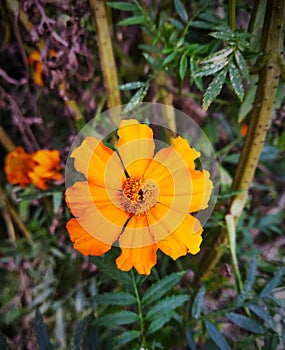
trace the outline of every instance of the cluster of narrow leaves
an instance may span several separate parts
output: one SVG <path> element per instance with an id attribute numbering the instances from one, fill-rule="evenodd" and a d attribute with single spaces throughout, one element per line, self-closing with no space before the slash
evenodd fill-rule
<path id="1" fill-rule="evenodd" d="M 154 71 L 146 82 L 131 82 L 120 87 L 121 90 L 139 89 L 130 101 L 128 108 L 141 101 L 145 96 L 151 80 L 162 70 L 166 71 L 168 75 L 174 75 L 181 86 L 183 80 L 187 78 L 187 71 L 191 83 L 203 92 L 203 109 L 207 110 L 212 102 L 220 93 L 225 82 L 230 86 L 241 102 L 245 95 L 243 80 L 249 80 L 249 72 L 245 54 L 249 47 L 250 36 L 247 32 L 233 31 L 217 16 L 212 12 L 207 12 L 203 7 L 190 19 L 183 3 L 179 0 L 174 1 L 176 13 L 173 17 L 163 11 L 156 15 L 150 8 L 148 12 L 135 0 L 129 3 L 121 2 L 108 2 L 109 6 L 115 9 L 129 12 L 133 12 L 133 16 L 129 16 L 116 24 L 120 26 L 140 25 L 143 31 L 152 40 L 151 44 L 140 44 L 142 54 Z M 205 43 L 201 43 L 201 38 L 195 38 L 189 41 L 189 37 L 193 29 L 209 31 L 205 37 Z M 202 78 L 209 76 L 213 78 L 205 90 Z M 212 37 L 211 41 L 207 38 Z"/>
<path id="2" fill-rule="evenodd" d="M 213 343 L 221 350 L 229 350 L 235 346 L 234 341 L 229 341 L 223 333 L 223 326 L 228 322 L 234 327 L 246 332 L 244 339 L 259 337 L 263 340 L 264 345 L 262 349 L 276 349 L 278 345 L 285 347 L 285 325 L 282 319 L 278 327 L 271 310 L 283 308 L 282 302 L 275 297 L 276 288 L 280 285 L 285 272 L 285 268 L 280 268 L 272 278 L 257 293 L 255 284 L 257 273 L 257 256 L 254 256 L 248 268 L 244 286 L 233 302 L 221 309 L 206 313 L 204 305 L 207 301 L 207 292 L 204 284 L 198 291 L 194 297 L 177 285 L 181 280 L 185 272 L 174 272 L 149 284 L 145 277 L 131 272 L 125 273 L 116 269 L 114 262 L 118 252 L 114 249 L 103 257 L 94 257 L 94 262 L 102 273 L 101 280 L 103 291 L 93 297 L 94 309 L 88 312 L 75 326 L 69 349 L 76 350 L 81 350 L 84 343 L 90 349 L 118 349 L 123 348 L 136 349 L 140 346 L 146 346 L 151 349 L 163 349 L 170 345 L 169 338 L 165 340 L 166 333 L 175 328 L 171 346 L 187 344 L 191 350 L 196 350 L 198 339 L 205 339 L 204 350 Z M 52 350 L 57 348 L 50 340 L 41 312 L 37 309 L 35 320 L 35 332 L 38 345 L 40 350 Z M 0 348 L 4 350 L 11 350 L 4 337 L 0 333 Z M 113 290 L 105 292 L 104 279 L 110 287 L 110 277 L 114 281 Z M 278 334 L 277 330 L 280 326 L 284 333 Z M 242 338 L 238 344 L 242 345 Z"/>
<path id="3" fill-rule="evenodd" d="M 248 43 L 249 36 L 247 33 L 233 32 L 228 26 L 220 26 L 210 34 L 213 37 L 226 43 L 226 47 L 208 56 L 200 61 L 200 69 L 196 72 L 196 76 L 199 77 L 213 75 L 214 78 L 207 88 L 203 100 L 203 108 L 205 111 L 220 92 L 226 80 L 227 75 L 229 78 L 230 84 L 233 90 L 241 101 L 243 100 L 244 96 L 243 79 L 249 80 L 249 73 L 246 61 L 243 55 L 243 51 L 249 47 L 249 41 Z"/>

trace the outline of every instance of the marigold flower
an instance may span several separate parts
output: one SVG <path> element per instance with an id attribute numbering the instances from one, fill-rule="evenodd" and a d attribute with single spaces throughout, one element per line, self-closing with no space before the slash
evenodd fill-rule
<path id="1" fill-rule="evenodd" d="M 58 180 L 62 179 L 62 174 L 59 173 L 60 167 L 60 156 L 58 150 L 40 150 L 31 154 L 26 153 L 22 147 L 18 147 L 13 151 L 8 153 L 5 159 L 4 171 L 8 182 L 12 184 L 20 184 L 23 189 L 30 183 L 42 189 L 48 189 L 47 182 L 51 180 Z"/>
<path id="2" fill-rule="evenodd" d="M 86 181 L 78 181 L 66 190 L 66 201 L 71 212 L 75 216 L 66 225 L 75 249 L 85 255 L 101 255 L 108 251 L 117 240 L 121 249 L 121 254 L 116 261 L 117 267 L 125 272 L 133 267 L 141 274 L 150 274 L 150 270 L 156 263 L 156 253 L 158 249 L 170 256 L 174 260 L 188 253 L 195 254 L 199 252 L 202 239 L 201 235 L 203 230 L 198 219 L 191 214 L 207 207 L 213 187 L 209 172 L 196 170 L 194 162 L 201 154 L 194 149 L 190 147 L 186 140 L 179 136 L 174 139 L 173 147 L 165 147 L 155 153 L 155 145 L 152 129 L 146 125 L 133 119 L 122 121 L 118 131 L 117 151 L 115 151 L 94 137 L 86 137 L 80 146 L 73 151 L 71 155 L 74 160 L 74 166 L 77 171 L 85 175 Z"/>

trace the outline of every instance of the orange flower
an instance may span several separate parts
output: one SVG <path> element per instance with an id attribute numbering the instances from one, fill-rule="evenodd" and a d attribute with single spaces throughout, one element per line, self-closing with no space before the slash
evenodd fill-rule
<path id="1" fill-rule="evenodd" d="M 35 64 L 34 81 L 36 85 L 42 86 L 44 85 L 43 76 L 43 70 L 44 66 L 42 62 L 41 61 L 41 56 L 40 52 L 36 51 L 32 51 L 28 58 L 28 62 L 30 65 Z M 50 57 L 56 57 L 56 51 L 52 50 L 51 50 L 49 54 Z"/>
<path id="2" fill-rule="evenodd" d="M 199 152 L 189 146 L 186 140 L 179 136 L 174 139 L 173 147 L 166 147 L 155 153 L 155 145 L 151 128 L 132 119 L 122 121 L 118 131 L 117 151 L 113 151 L 101 141 L 93 137 L 86 137 L 80 146 L 73 151 L 71 155 L 74 160 L 75 169 L 85 175 L 86 181 L 76 182 L 66 190 L 66 201 L 71 212 L 75 216 L 66 225 L 75 249 L 86 255 L 101 255 L 108 251 L 117 240 L 121 249 L 121 254 L 116 261 L 118 268 L 124 271 L 128 271 L 133 267 L 141 274 L 149 274 L 151 269 L 156 263 L 156 253 L 158 248 L 174 260 L 188 253 L 195 254 L 199 252 L 202 239 L 201 235 L 203 230 L 198 219 L 190 214 L 207 207 L 213 186 L 208 172 L 195 170 L 194 160 L 200 156 Z"/>
<path id="3" fill-rule="evenodd" d="M 60 159 L 59 152 L 56 150 L 41 150 L 28 155 L 22 147 L 18 147 L 14 150 L 6 155 L 4 169 L 6 176 L 8 182 L 12 184 L 20 184 L 22 188 L 25 188 L 27 184 L 31 183 L 42 189 L 48 189 L 46 182 L 52 180 L 58 180 L 62 179 L 62 175 L 57 171 L 61 169 L 59 165 Z"/>
<path id="4" fill-rule="evenodd" d="M 28 58 L 28 62 L 30 65 L 35 64 L 34 81 L 36 85 L 43 86 L 44 84 L 42 75 L 43 73 L 43 64 L 41 61 L 41 57 L 40 52 L 36 51 L 32 51 Z"/>

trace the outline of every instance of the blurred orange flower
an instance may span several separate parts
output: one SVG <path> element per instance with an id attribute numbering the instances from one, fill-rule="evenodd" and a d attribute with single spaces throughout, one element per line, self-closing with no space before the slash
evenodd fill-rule
<path id="1" fill-rule="evenodd" d="M 44 66 L 42 62 L 41 61 L 41 56 L 40 52 L 36 51 L 32 51 L 29 56 L 28 59 L 28 63 L 31 65 L 35 64 L 34 81 L 36 85 L 42 86 L 44 85 L 43 76 L 43 70 Z M 53 50 L 51 50 L 49 55 L 51 56 L 49 57 L 56 57 L 56 52 Z"/>
<path id="2" fill-rule="evenodd" d="M 132 119 L 122 121 L 118 131 L 117 151 L 113 151 L 101 141 L 93 137 L 86 137 L 80 146 L 73 151 L 71 155 L 74 160 L 75 169 L 85 175 L 86 181 L 76 182 L 66 190 L 66 201 L 71 212 L 75 216 L 66 225 L 75 249 L 85 255 L 101 255 L 108 251 L 117 240 L 121 249 L 121 254 L 116 261 L 118 268 L 124 271 L 128 271 L 133 267 L 141 274 L 150 274 L 150 270 L 156 263 L 156 253 L 158 249 L 170 256 L 174 260 L 188 253 L 195 254 L 199 252 L 202 239 L 201 235 L 203 230 L 198 219 L 190 214 L 207 207 L 213 186 L 208 172 L 196 170 L 194 160 L 200 156 L 199 152 L 189 146 L 186 140 L 179 136 L 174 139 L 173 147 L 165 147 L 155 153 L 155 145 L 151 128 Z"/>
<path id="3" fill-rule="evenodd" d="M 51 180 L 58 180 L 62 179 L 62 175 L 58 171 L 60 168 L 60 156 L 58 150 L 40 150 L 31 154 L 26 153 L 22 147 L 18 147 L 13 151 L 8 153 L 5 159 L 4 171 L 8 182 L 12 184 L 20 184 L 23 189 L 30 183 L 42 189 L 47 189 L 48 187 L 46 183 Z"/>

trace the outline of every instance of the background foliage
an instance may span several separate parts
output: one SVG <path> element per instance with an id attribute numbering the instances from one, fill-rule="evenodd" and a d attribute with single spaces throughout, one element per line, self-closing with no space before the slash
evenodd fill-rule
<path id="1" fill-rule="evenodd" d="M 1 214 L 0 279 L 1 283 L 0 314 L 0 349 L 138 349 L 142 347 L 149 349 L 283 349 L 285 345 L 284 302 L 284 209 L 285 197 L 284 64 L 280 61 L 281 77 L 277 85 L 270 126 L 250 191 L 249 199 L 236 226 L 229 208 L 237 191 L 231 187 L 252 113 L 260 73 L 269 60 L 270 52 L 263 51 L 262 31 L 267 1 L 170 1 L 111 1 L 105 5 L 102 1 L 65 1 L 7 0 L 0 3 L 0 65 L 1 181 L 0 204 Z M 116 248 L 103 257 L 83 257 L 73 249 L 65 228 L 69 215 L 63 200 L 64 183 L 57 183 L 45 191 L 29 186 L 24 190 L 6 183 L 3 167 L 5 155 L 13 143 L 31 152 L 44 148 L 60 150 L 63 170 L 69 148 L 77 133 L 84 124 L 117 101 L 131 108 L 142 100 L 170 104 L 188 114 L 202 127 L 215 148 L 221 172 L 220 194 L 214 213 L 205 228 L 202 252 L 196 257 L 186 256 L 174 262 L 166 256 L 159 255 L 157 265 L 149 277 L 137 275 L 134 271 L 123 273 L 115 268 Z M 113 59 L 100 42 L 100 30 L 105 26 L 92 10 L 103 4 L 107 14 L 108 31 L 102 33 L 112 41 L 119 88 L 109 79 L 105 62 Z M 35 84 L 36 63 L 29 65 L 28 58 L 33 51 L 41 52 L 43 86 Z M 217 264 L 207 262 L 215 242 L 222 231 L 227 231 L 227 238 L 218 247 Z M 169 115 L 170 120 L 175 126 L 175 116 Z"/>

